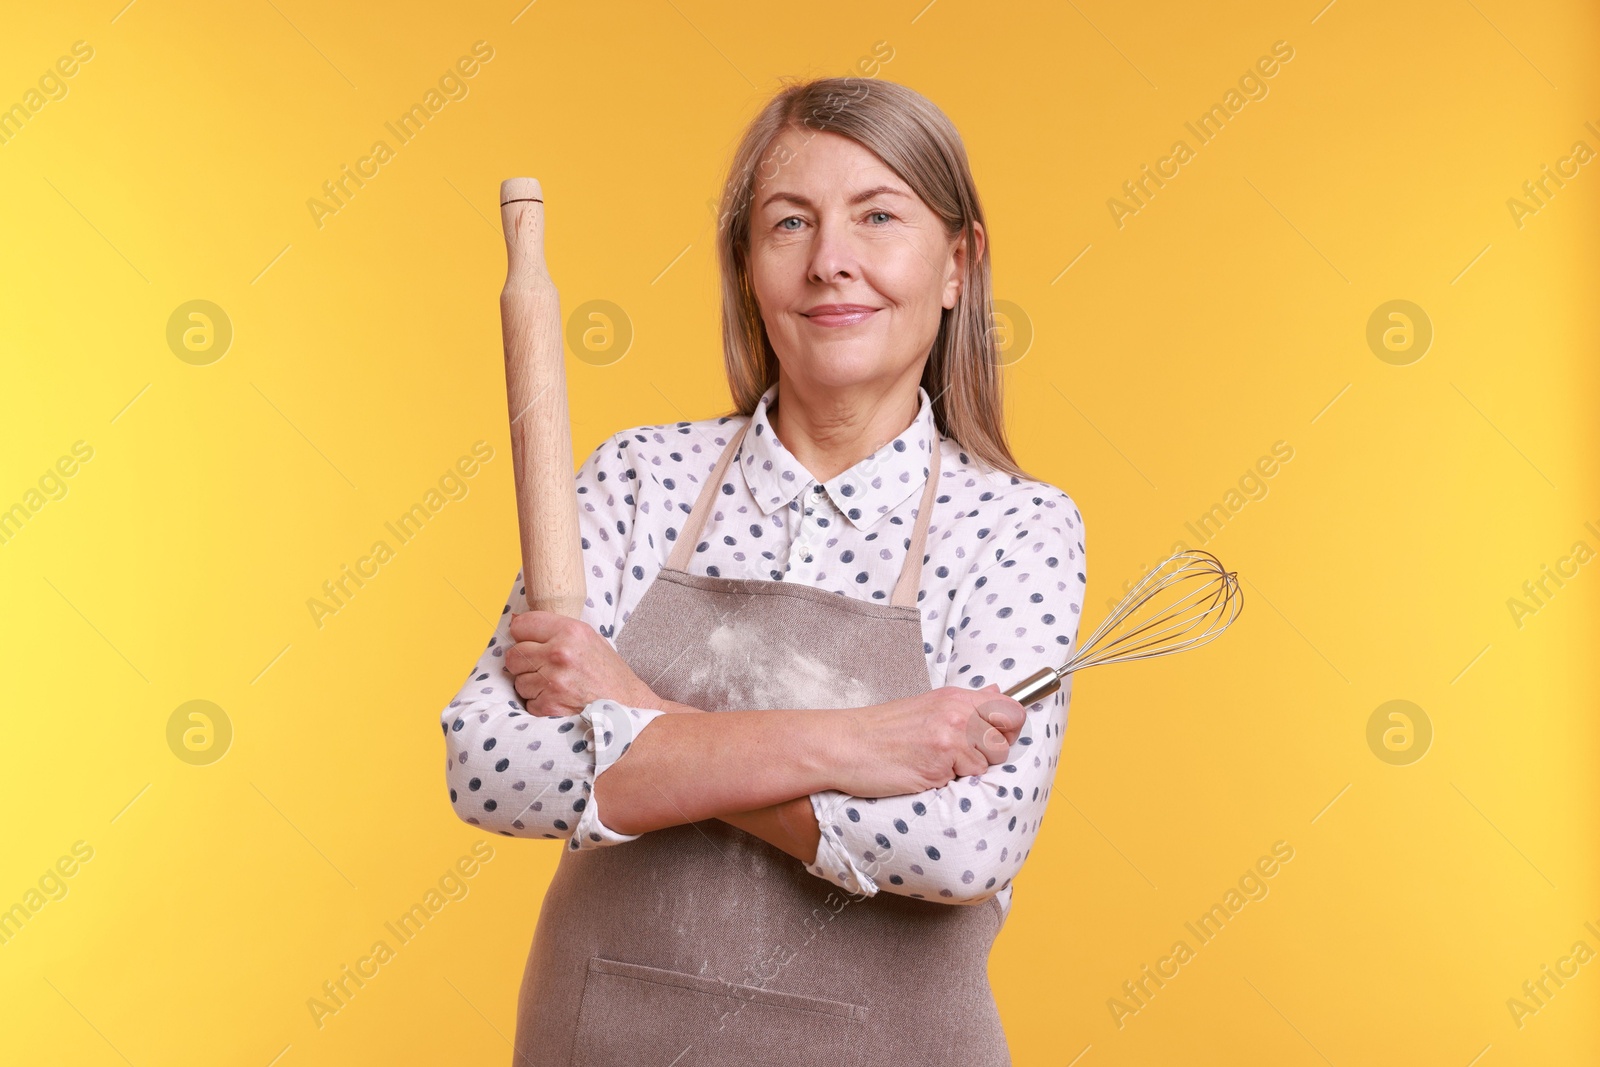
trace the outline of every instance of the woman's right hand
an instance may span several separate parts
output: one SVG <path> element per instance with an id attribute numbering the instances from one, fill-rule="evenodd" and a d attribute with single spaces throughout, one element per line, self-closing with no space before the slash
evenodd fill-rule
<path id="1" fill-rule="evenodd" d="M 870 707 L 839 710 L 842 747 L 837 789 L 855 796 L 881 797 L 915 793 L 944 786 L 957 777 L 985 774 L 991 765 L 1004 762 L 1020 733 L 1026 717 L 1026 707 L 1001 693 L 997 684 L 974 690 L 950 685 Z"/>

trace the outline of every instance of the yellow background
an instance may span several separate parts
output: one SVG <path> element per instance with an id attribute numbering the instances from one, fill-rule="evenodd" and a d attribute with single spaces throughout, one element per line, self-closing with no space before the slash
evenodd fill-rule
<path id="1" fill-rule="evenodd" d="M 0 151 L 0 349 L 4 354 L 0 508 L 13 505 L 80 439 L 94 454 L 0 551 L 6 689 L 0 908 L 18 902 L 78 840 L 94 854 L 0 951 L 0 1062 L 91 1064 L 507 1063 L 522 964 L 557 847 L 505 838 L 454 900 L 319 1029 L 306 1005 L 482 838 L 448 807 L 437 718 L 485 643 L 519 561 L 497 303 L 505 266 L 496 199 L 502 177 L 537 175 L 548 197 L 548 256 L 566 308 L 611 300 L 636 331 L 623 359 L 568 362 L 575 455 L 625 427 L 723 411 L 711 201 L 740 130 L 785 75 L 873 74 L 914 86 L 944 109 L 964 135 L 989 220 L 996 296 L 1020 308 L 1034 339 L 1007 369 L 1009 425 L 1023 466 L 1074 495 L 1088 528 L 1089 632 L 1123 585 L 1181 540 L 1216 552 L 1244 581 L 1245 614 L 1220 641 L 1178 658 L 1087 672 L 1077 681 L 1053 802 L 990 964 L 1016 1064 L 1572 1064 L 1600 1059 L 1600 962 L 1591 961 L 1519 1026 L 1506 1003 L 1599 926 L 1594 651 L 1600 632 L 1600 563 L 1589 561 L 1519 627 L 1506 603 L 1581 542 L 1600 550 L 1595 403 L 1600 163 L 1591 162 L 1519 226 L 1506 202 L 1581 142 L 1600 151 L 1596 11 L 1576 3 L 1140 5 L 812 4 L 758 12 L 731 2 L 337 5 L 296 1 L 12 6 L 0 44 L 0 106 L 17 101 L 80 39 L 95 53 Z M 315 625 L 306 604 L 481 439 L 495 458 L 337 614 Z M 195 367 L 167 347 L 168 317 L 195 298 L 219 304 L 235 330 L 223 359 Z M 197 698 L 221 706 L 235 734 L 221 761 L 193 767 L 167 747 L 168 718 Z M 1395 698 L 1423 708 L 1434 734 L 1423 759 L 1392 766 L 1367 746 L 1368 717 Z M 1420 306 L 1435 334 L 1422 359 L 1392 366 L 1366 344 L 1368 317 L 1395 298 Z M 1214 941 L 1200 947 L 1184 930 L 1280 840 L 1295 852 Z M 495 54 L 409 145 L 384 130 L 481 39 Z M 1281 39 L 1295 53 L 1209 145 L 1184 130 Z M 1209 542 L 1185 532 L 1280 440 L 1294 454 Z M 396 155 L 320 228 L 306 202 L 383 137 Z M 1182 137 L 1195 158 L 1120 227 L 1107 203 Z M 1107 1003 L 1182 938 L 1196 955 L 1120 1027 Z"/>

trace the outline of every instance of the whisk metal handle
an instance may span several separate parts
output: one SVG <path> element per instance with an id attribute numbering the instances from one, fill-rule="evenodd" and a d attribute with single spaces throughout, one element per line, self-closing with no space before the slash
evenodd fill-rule
<path id="1" fill-rule="evenodd" d="M 1041 669 L 1021 682 L 1004 691 L 1004 695 L 1013 699 L 1025 706 L 1054 694 L 1060 688 L 1060 677 L 1057 669 L 1047 667 Z"/>

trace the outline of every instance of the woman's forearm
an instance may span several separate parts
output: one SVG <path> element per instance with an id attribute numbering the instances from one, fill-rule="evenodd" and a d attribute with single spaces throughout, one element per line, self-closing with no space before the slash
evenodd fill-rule
<path id="1" fill-rule="evenodd" d="M 815 863 L 820 843 L 821 834 L 809 793 L 778 804 L 751 811 L 718 816 L 720 820 L 762 839 L 809 865 Z"/>
<path id="2" fill-rule="evenodd" d="M 814 861 L 819 834 L 809 800 L 810 793 L 832 786 L 843 747 L 844 717 L 826 710 L 730 711 L 708 714 L 683 704 L 664 702 L 663 710 L 684 713 L 662 715 L 634 739 L 625 754 L 594 780 L 593 793 L 602 823 L 619 834 L 635 834 L 710 818 L 721 818 L 808 862 Z"/>
<path id="3" fill-rule="evenodd" d="M 820 843 L 820 828 L 808 793 L 780 803 L 746 811 L 723 813 L 716 818 L 763 840 L 809 865 L 815 862 Z M 704 713 L 702 709 L 671 701 L 659 701 L 661 709 L 670 713 Z"/>

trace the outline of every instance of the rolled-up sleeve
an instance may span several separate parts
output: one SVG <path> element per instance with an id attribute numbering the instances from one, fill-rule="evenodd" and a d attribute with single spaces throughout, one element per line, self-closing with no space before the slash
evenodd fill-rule
<path id="1" fill-rule="evenodd" d="M 976 904 L 1008 890 L 1040 828 L 1060 758 L 1073 677 L 1069 674 L 1054 695 L 1028 705 L 1024 727 L 1004 762 L 931 791 L 883 798 L 861 798 L 831 789 L 810 795 L 822 836 L 811 873 L 853 893 L 871 895 L 883 891 L 954 904 Z M 1044 666 L 1059 667 L 1071 656 L 1086 590 L 1082 518 L 1066 493 L 1053 489 L 1021 512 L 1018 524 L 997 543 L 969 586 L 964 604 L 947 631 L 946 684 L 980 689 L 994 682 L 1003 690 Z"/>
<path id="2" fill-rule="evenodd" d="M 641 731 L 664 712 L 658 709 L 633 707 L 611 699 L 595 699 L 576 714 L 556 717 L 529 714 L 503 661 L 506 650 L 514 643 L 509 632 L 512 614 L 530 610 L 520 571 L 515 578 L 492 635 L 454 699 L 443 709 L 440 719 L 447 755 L 446 778 L 452 808 L 462 821 L 511 837 L 567 839 L 569 849 L 602 847 L 634 840 L 639 836 L 616 833 L 604 825 L 593 796 L 594 780 L 624 754 Z M 595 449 L 575 473 L 580 530 L 585 557 L 586 600 L 580 617 L 614 645 L 615 619 L 621 576 L 616 566 L 602 565 L 614 537 L 626 540 L 637 510 L 626 457 L 614 435 Z"/>

